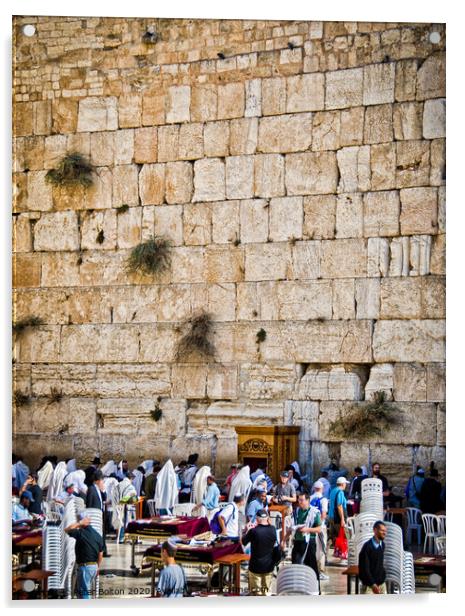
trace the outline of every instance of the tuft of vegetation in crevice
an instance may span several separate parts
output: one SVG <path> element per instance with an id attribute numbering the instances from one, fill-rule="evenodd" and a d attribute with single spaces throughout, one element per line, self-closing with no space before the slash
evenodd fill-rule
<path id="1" fill-rule="evenodd" d="M 75 152 L 66 155 L 54 169 L 50 169 L 45 176 L 47 181 L 57 186 L 74 186 L 79 185 L 87 187 L 93 184 L 93 167 L 80 153 Z"/>
<path id="2" fill-rule="evenodd" d="M 43 326 L 45 322 L 41 317 L 37 317 L 32 315 L 30 315 L 20 320 L 13 324 L 13 332 L 18 336 L 25 332 L 27 328 Z"/>
<path id="3" fill-rule="evenodd" d="M 122 204 L 122 205 L 116 208 L 115 207 L 117 214 L 122 214 L 128 211 L 129 209 L 129 205 L 127 204 Z"/>
<path id="4" fill-rule="evenodd" d="M 399 409 L 393 404 L 386 401 L 386 391 L 379 391 L 374 393 L 374 399 L 369 402 L 361 403 L 354 405 L 345 413 L 329 424 L 329 431 L 335 436 L 344 440 L 362 438 L 367 438 L 381 436 L 398 424 L 400 421 L 398 413 Z"/>
<path id="5" fill-rule="evenodd" d="M 63 399 L 63 391 L 55 387 L 51 387 L 50 394 L 47 396 L 49 400 L 49 404 L 58 403 Z"/>
<path id="6" fill-rule="evenodd" d="M 32 402 L 32 397 L 29 395 L 18 389 L 14 391 L 13 395 L 13 399 L 15 406 L 23 406 L 28 405 Z"/>
<path id="7" fill-rule="evenodd" d="M 100 244 L 103 244 L 105 239 L 104 231 L 102 230 L 100 230 L 96 238 L 96 242 Z"/>
<path id="8" fill-rule="evenodd" d="M 211 315 L 205 312 L 202 312 L 184 321 L 182 328 L 186 331 L 179 342 L 177 347 L 176 358 L 178 361 L 191 353 L 197 353 L 205 357 L 214 357 L 215 353 L 215 348 L 212 341 L 213 329 L 213 325 Z"/>
<path id="9" fill-rule="evenodd" d="M 256 337 L 256 342 L 259 346 L 260 343 L 265 341 L 267 336 L 267 331 L 262 328 L 257 332 Z"/>
<path id="10" fill-rule="evenodd" d="M 152 275 L 165 270 L 169 267 L 171 261 L 170 254 L 171 245 L 170 241 L 162 237 L 153 236 L 146 241 L 139 244 L 133 248 L 126 262 L 126 269 L 128 273 L 140 273 Z"/>
<path id="11" fill-rule="evenodd" d="M 162 412 L 162 408 L 161 410 L 160 403 L 162 398 L 159 396 L 157 399 L 154 409 L 150 411 L 150 415 L 153 420 L 153 421 L 158 422 L 161 418 L 163 413 Z"/>

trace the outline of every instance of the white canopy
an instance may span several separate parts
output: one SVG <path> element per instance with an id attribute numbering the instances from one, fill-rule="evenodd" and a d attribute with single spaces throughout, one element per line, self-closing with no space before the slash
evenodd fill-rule
<path id="1" fill-rule="evenodd" d="M 249 493 L 252 486 L 252 482 L 250 479 L 250 468 L 247 464 L 236 474 L 231 483 L 231 488 L 229 494 L 229 500 L 232 501 L 233 497 L 238 494 L 242 494 L 247 499 Z"/>
<path id="2" fill-rule="evenodd" d="M 109 460 L 101 469 L 102 473 L 104 477 L 108 477 L 112 474 L 116 474 L 118 469 L 117 465 L 116 464 L 113 460 Z"/>
<path id="3" fill-rule="evenodd" d="M 64 461 L 60 461 L 55 468 L 51 477 L 50 483 L 47 494 L 47 500 L 51 500 L 57 497 L 63 490 L 63 483 L 65 478 L 68 473 L 67 470 L 67 466 Z"/>
<path id="4" fill-rule="evenodd" d="M 178 501 L 178 493 L 177 480 L 172 461 L 169 459 L 164 465 L 158 474 L 154 498 L 155 500 L 155 505 L 156 509 L 171 509 Z"/>
<path id="5" fill-rule="evenodd" d="M 46 489 L 49 485 L 54 471 L 52 463 L 48 460 L 44 465 L 38 472 L 38 479 L 37 483 L 41 489 Z"/>
<path id="6" fill-rule="evenodd" d="M 199 469 L 194 478 L 191 494 L 190 500 L 197 504 L 201 504 L 207 490 L 207 477 L 211 474 L 211 470 L 209 466 L 204 466 Z"/>

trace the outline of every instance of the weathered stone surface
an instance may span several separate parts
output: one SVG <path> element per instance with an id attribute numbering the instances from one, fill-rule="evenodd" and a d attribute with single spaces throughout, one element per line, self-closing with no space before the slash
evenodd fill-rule
<path id="1" fill-rule="evenodd" d="M 116 213 L 113 209 L 112 211 L 98 211 L 89 213 L 81 219 L 81 249 L 87 250 L 90 249 L 114 249 L 116 246 L 117 233 L 116 235 L 117 219 Z M 101 232 L 103 232 L 103 241 L 99 241 L 102 237 Z"/>
<path id="2" fill-rule="evenodd" d="M 304 151 L 308 149 L 312 141 L 312 113 L 303 113 L 301 114 L 289 114 L 277 116 L 273 116 L 261 118 L 259 122 L 258 145 L 258 150 L 265 153 L 288 152 L 293 152 Z"/>
<path id="3" fill-rule="evenodd" d="M 322 195 L 320 196 L 310 196 L 304 197 L 303 203 L 304 211 L 303 236 L 307 239 L 328 239 L 333 238 L 335 234 L 336 214 L 336 197 L 329 195 Z"/>
<path id="4" fill-rule="evenodd" d="M 347 279 L 349 280 L 341 279 L 341 280 L 332 280 L 332 302 L 333 310 L 332 319 L 355 319 L 355 280 Z"/>
<path id="5" fill-rule="evenodd" d="M 32 242 L 31 223 L 29 217 L 26 215 L 21 215 L 14 218 L 13 223 L 13 252 L 32 252 Z"/>
<path id="6" fill-rule="evenodd" d="M 217 115 L 217 92 L 215 84 L 204 84 L 192 87 L 191 98 L 191 119 L 195 122 L 199 122 L 215 120 Z"/>
<path id="7" fill-rule="evenodd" d="M 297 396 L 302 399 L 319 400 L 361 400 L 363 391 L 362 385 L 359 375 L 354 372 L 346 371 L 344 367 L 340 366 L 339 367 L 316 369 L 309 368 L 298 384 L 297 391 Z"/>
<path id="8" fill-rule="evenodd" d="M 340 112 L 340 129 L 339 140 L 340 146 L 347 146 L 360 145 L 363 143 L 364 121 L 365 107 L 353 107 L 348 109 L 342 109 Z"/>
<path id="9" fill-rule="evenodd" d="M 60 344 L 60 326 L 47 326 L 35 327 L 24 333 L 16 344 L 20 347 L 17 356 L 20 362 L 37 363 L 57 362 L 59 360 Z"/>
<path id="10" fill-rule="evenodd" d="M 165 100 L 164 93 L 160 93 L 156 94 L 144 94 L 142 100 L 142 125 L 147 126 L 160 125 L 164 123 L 165 117 Z"/>
<path id="11" fill-rule="evenodd" d="M 211 209 L 209 203 L 203 203 L 201 204 L 189 204 L 184 207 L 183 216 L 184 243 L 187 245 L 205 245 L 211 243 L 212 219 Z"/>
<path id="12" fill-rule="evenodd" d="M 428 362 L 441 361 L 444 356 L 444 349 L 445 327 L 444 321 L 438 320 L 412 320 L 408 321 L 393 320 L 389 321 L 378 321 L 375 325 L 373 337 L 373 353 L 376 362 L 402 361 L 417 361 Z"/>
<path id="13" fill-rule="evenodd" d="M 179 126 L 177 125 L 172 126 L 168 125 L 160 126 L 157 133 L 158 141 L 158 162 L 177 161 L 178 146 L 179 142 Z"/>
<path id="14" fill-rule="evenodd" d="M 284 157 L 280 154 L 264 154 L 254 156 L 254 192 L 255 196 L 264 197 L 275 197 L 285 195 L 284 180 Z"/>
<path id="15" fill-rule="evenodd" d="M 184 246 L 176 247 L 172 252 L 172 282 L 182 283 L 191 282 L 189 283 L 204 282 L 205 268 L 205 258 L 204 249 L 200 247 Z"/>
<path id="16" fill-rule="evenodd" d="M 394 368 L 392 364 L 379 364 L 371 367 L 369 378 L 365 386 L 365 400 L 375 400 L 375 394 L 383 391 L 387 400 L 393 400 L 394 376 Z"/>
<path id="17" fill-rule="evenodd" d="M 400 279 L 392 278 L 386 278 L 381 281 L 381 286 L 380 297 L 381 301 L 380 310 L 380 317 L 383 319 L 418 319 L 421 315 L 421 280 L 410 278 L 404 278 Z"/>
<path id="18" fill-rule="evenodd" d="M 410 59 L 408 60 L 402 60 L 397 63 L 396 68 L 395 91 L 395 101 L 410 101 L 415 100 L 416 93 L 417 71 L 418 64 L 416 59 Z"/>
<path id="19" fill-rule="evenodd" d="M 205 156 L 213 157 L 222 156 L 227 156 L 229 152 L 230 126 L 228 122 L 224 121 L 217 122 L 209 122 L 204 125 L 204 148 Z"/>
<path id="20" fill-rule="evenodd" d="M 362 104 L 363 88 L 363 69 L 360 68 L 356 69 L 333 71 L 326 73 L 326 101 L 325 105 L 326 109 L 334 109 L 350 107 L 354 107 Z"/>
<path id="21" fill-rule="evenodd" d="M 29 208 L 30 210 L 43 211 L 51 210 L 53 206 L 52 197 L 52 188 L 50 183 L 45 180 L 46 171 L 37 171 L 27 173 L 27 195 Z"/>
<path id="22" fill-rule="evenodd" d="M 241 248 L 234 249 L 219 245 L 218 246 L 210 245 L 206 252 L 206 280 L 213 283 L 232 282 L 240 281 L 244 279 L 244 254 Z"/>
<path id="23" fill-rule="evenodd" d="M 396 188 L 396 148 L 394 143 L 373 145 L 370 150 L 371 182 L 371 190 L 387 190 Z"/>
<path id="24" fill-rule="evenodd" d="M 358 193 L 351 193 L 349 194 L 342 194 L 337 196 L 336 209 L 335 234 L 336 238 L 350 238 L 363 237 L 364 222 L 362 194 Z"/>
<path id="25" fill-rule="evenodd" d="M 72 133 L 76 131 L 78 118 L 78 101 L 69 99 L 60 98 L 52 100 L 52 128 L 54 133 Z"/>
<path id="26" fill-rule="evenodd" d="M 433 99 L 431 100 L 426 100 L 424 104 L 423 123 L 423 137 L 426 139 L 431 139 L 442 138 L 446 136 L 445 127 L 446 129 L 446 104 L 445 99 Z"/>
<path id="27" fill-rule="evenodd" d="M 226 199 L 245 199 L 253 197 L 254 193 L 254 160 L 252 156 L 232 156 L 226 158 L 226 164 L 225 168 L 226 176 Z"/>
<path id="28" fill-rule="evenodd" d="M 363 105 L 373 105 L 385 103 L 394 103 L 395 71 L 395 63 L 366 65 L 363 70 Z"/>
<path id="29" fill-rule="evenodd" d="M 173 366 L 172 372 L 173 390 L 173 396 L 183 398 L 203 398 L 206 396 L 207 374 L 207 365 L 198 365 L 178 364 Z"/>
<path id="30" fill-rule="evenodd" d="M 254 154 L 257 148 L 258 138 L 258 127 L 259 123 L 258 118 L 244 118 L 233 120 L 229 123 L 230 133 L 229 149 L 231 155 L 239 155 Z"/>
<path id="31" fill-rule="evenodd" d="M 409 102 L 398 104 L 393 105 L 393 119 L 394 135 L 397 140 L 414 140 L 421 139 L 422 135 L 423 113 L 423 108 L 421 103 Z"/>
<path id="32" fill-rule="evenodd" d="M 428 142 L 420 141 L 402 141 L 397 143 L 396 180 L 396 187 L 401 188 L 415 186 L 423 186 L 429 184 L 430 164 L 430 148 Z"/>
<path id="33" fill-rule="evenodd" d="M 286 112 L 286 82 L 285 78 L 279 77 L 266 79 L 262 79 L 262 113 L 264 116 L 281 114 Z"/>
<path id="34" fill-rule="evenodd" d="M 172 162 L 166 164 L 165 177 L 165 199 L 168 204 L 173 204 L 189 202 L 191 200 L 193 188 L 193 171 L 192 164 L 188 162 Z"/>
<path id="35" fill-rule="evenodd" d="M 138 127 L 141 125 L 142 101 L 140 94 L 127 94 L 118 98 L 118 120 L 120 128 L 127 128 Z"/>
<path id="36" fill-rule="evenodd" d="M 291 252 L 288 244 L 248 244 L 245 249 L 245 280 L 252 281 L 286 279 L 291 266 Z"/>
<path id="37" fill-rule="evenodd" d="M 394 399 L 397 401 L 427 401 L 427 386 L 426 371 L 423 365 L 416 363 L 399 363 L 394 365 Z"/>
<path id="38" fill-rule="evenodd" d="M 446 316 L 445 312 L 446 308 L 446 300 L 445 277 L 436 277 L 430 276 L 426 277 L 422 276 L 421 285 L 421 318 L 432 319 L 444 319 Z"/>
<path id="39" fill-rule="evenodd" d="M 116 208 L 123 204 L 132 205 L 139 205 L 138 169 L 136 165 L 121 165 L 113 167 L 113 203 Z"/>
<path id="40" fill-rule="evenodd" d="M 341 123 L 340 119 L 341 115 L 339 111 L 333 112 L 323 112 L 315 113 L 313 117 L 312 148 L 313 151 L 332 150 L 339 149 L 340 145 Z"/>
<path id="41" fill-rule="evenodd" d="M 370 186 L 370 149 L 368 146 L 358 147 L 354 146 L 340 149 L 337 153 L 337 163 L 339 174 L 339 182 L 337 188 L 338 192 L 344 193 L 369 190 Z"/>
<path id="42" fill-rule="evenodd" d="M 168 94 L 166 100 L 166 120 L 167 124 L 181 122 L 185 122 L 190 120 L 190 86 L 173 86 L 168 89 Z"/>
<path id="43" fill-rule="evenodd" d="M 244 116 L 245 100 L 244 87 L 243 83 L 229 83 L 227 84 L 218 86 L 218 111 L 217 115 L 218 119 L 228 119 L 242 117 Z"/>
<path id="44" fill-rule="evenodd" d="M 403 235 L 426 234 L 433 234 L 437 232 L 437 188 L 408 188 L 400 191 L 401 210 L 400 219 L 401 232 Z"/>
<path id="45" fill-rule="evenodd" d="M 303 201 L 302 197 L 285 197 L 283 198 L 275 198 L 270 200 L 269 209 L 269 236 L 272 241 L 285 241 L 293 239 L 302 239 L 303 217 Z"/>
<path id="46" fill-rule="evenodd" d="M 417 83 L 416 96 L 417 100 L 423 100 L 431 98 L 445 97 L 445 83 L 446 79 L 445 64 L 445 53 L 439 53 L 430 56 L 423 62 L 417 73 Z"/>
<path id="47" fill-rule="evenodd" d="M 193 201 L 210 201 L 223 200 L 225 197 L 225 166 L 221 159 L 217 158 L 212 158 L 195 161 L 194 166 L 194 190 Z"/>
<path id="48" fill-rule="evenodd" d="M 338 174 L 337 169 L 336 157 L 333 152 L 321 152 L 307 153 L 300 153 L 290 154 L 286 156 L 286 169 L 285 182 L 288 195 L 325 194 L 330 194 L 336 192 L 337 178 Z"/>
<path id="49" fill-rule="evenodd" d="M 441 186 L 445 184 L 445 158 L 446 152 L 445 143 L 445 139 L 439 139 L 431 141 L 431 156 L 430 161 L 431 165 L 430 184 L 434 186 Z M 443 194 L 445 199 L 445 191 L 444 189 Z"/>
<path id="50" fill-rule="evenodd" d="M 156 127 L 146 127 L 142 128 L 136 129 L 134 135 L 134 163 L 153 163 L 157 161 L 157 131 Z"/>
<path id="51" fill-rule="evenodd" d="M 51 101 L 44 100 L 40 100 L 33 103 L 32 108 L 33 132 L 36 135 L 46 135 L 50 134 L 52 121 L 51 114 Z"/>
<path id="52" fill-rule="evenodd" d="M 78 219 L 75 212 L 70 211 L 68 212 L 44 213 L 34 226 L 34 249 L 40 251 L 48 251 L 77 250 L 79 246 Z"/>
<path id="53" fill-rule="evenodd" d="M 286 112 L 292 112 L 315 111 L 324 109 L 324 101 L 325 93 L 324 89 L 325 79 L 324 75 L 320 73 L 309 73 L 305 74 L 292 76 L 287 78 Z"/>
<path id="54" fill-rule="evenodd" d="M 301 430 L 299 434 L 299 440 L 301 444 L 311 441 L 318 440 L 319 436 L 319 425 L 318 421 L 319 411 L 319 403 L 307 401 L 286 400 L 284 408 L 285 425 L 296 425 L 300 426 Z"/>
<path id="55" fill-rule="evenodd" d="M 238 239 L 240 234 L 239 229 L 239 213 L 243 207 L 240 201 L 225 201 L 224 202 L 212 203 L 212 242 L 222 244 L 233 242 Z"/>
<path id="56" fill-rule="evenodd" d="M 62 327 L 61 333 L 60 360 L 64 362 L 71 362 L 92 363 L 104 361 L 111 362 L 119 361 L 125 363 L 129 361 L 137 361 L 139 348 L 139 330 L 137 326 L 127 325 L 85 325 L 72 325 Z"/>
<path id="57" fill-rule="evenodd" d="M 441 363 L 434 363 L 426 365 L 426 400 L 434 402 L 444 402 L 446 394 L 446 368 L 445 363 L 439 362 Z"/>
<path id="58" fill-rule="evenodd" d="M 116 131 L 115 136 L 115 164 L 119 165 L 132 164 L 134 157 L 134 130 L 130 129 Z"/>
<path id="59" fill-rule="evenodd" d="M 209 365 L 207 377 L 207 395 L 210 399 L 233 400 L 237 399 L 238 395 L 238 378 L 236 366 L 215 366 Z"/>
<path id="60" fill-rule="evenodd" d="M 187 124 L 182 124 L 179 130 L 178 153 L 178 158 L 181 160 L 192 160 L 202 158 L 204 154 L 203 139 L 204 125 L 201 123 L 191 123 Z"/>
<path id="61" fill-rule="evenodd" d="M 321 243 L 321 277 L 326 278 L 366 277 L 367 272 L 367 246 L 365 240 L 351 239 L 343 239 L 335 241 L 323 240 Z"/>
<path id="62" fill-rule="evenodd" d="M 330 319 L 332 315 L 332 290 L 330 281 L 308 281 L 302 282 L 286 281 L 277 283 L 277 297 L 279 314 L 278 315 L 280 320 L 291 320 L 326 319 Z"/>
<path id="63" fill-rule="evenodd" d="M 240 236 L 241 243 L 247 244 L 257 242 L 267 242 L 269 230 L 269 214 L 268 201 L 261 199 L 252 199 L 241 202 L 239 211 L 241 235 Z"/>
<path id="64" fill-rule="evenodd" d="M 244 113 L 245 117 L 252 117 L 261 116 L 261 79 L 253 79 L 245 82 L 245 111 Z"/>
<path id="65" fill-rule="evenodd" d="M 363 197 L 363 234 L 365 237 L 378 236 L 394 236 L 399 234 L 399 218 L 400 206 L 399 195 L 397 191 L 380 191 L 378 192 L 368 192 Z"/>
<path id="66" fill-rule="evenodd" d="M 295 279 L 315 279 L 320 277 L 321 241 L 303 241 L 292 244 L 292 274 Z"/>
<path id="67" fill-rule="evenodd" d="M 77 129 L 78 132 L 89 132 L 111 130 L 116 130 L 118 126 L 117 101 L 116 97 L 111 96 L 109 97 L 92 97 L 79 100 L 79 107 Z"/>
<path id="68" fill-rule="evenodd" d="M 356 313 L 356 318 L 361 319 L 379 319 L 380 301 L 380 280 L 377 278 L 368 278 L 366 279 L 359 279 L 355 280 L 355 291 Z"/>
<path id="69" fill-rule="evenodd" d="M 145 164 L 142 168 L 139 174 L 139 191 L 142 205 L 152 204 L 157 205 L 164 203 L 165 193 L 165 164 Z"/>
<path id="70" fill-rule="evenodd" d="M 364 136 L 364 143 L 368 144 L 383 143 L 388 142 L 393 140 L 393 114 L 392 105 L 384 104 L 384 105 L 368 106 L 365 113 Z"/>
<path id="71" fill-rule="evenodd" d="M 182 206 L 175 205 L 173 206 L 164 206 L 156 207 L 154 212 L 155 222 L 155 235 L 167 237 L 172 241 L 174 245 L 181 245 L 183 240 L 182 215 Z"/>

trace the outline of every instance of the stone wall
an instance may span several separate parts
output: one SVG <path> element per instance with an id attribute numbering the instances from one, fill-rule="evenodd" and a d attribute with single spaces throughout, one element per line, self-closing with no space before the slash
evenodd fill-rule
<path id="1" fill-rule="evenodd" d="M 424 24 L 47 17 L 14 18 L 14 321 L 34 314 L 46 324 L 28 329 L 14 343 L 14 389 L 32 396 L 28 404 L 17 404 L 14 413 L 14 447 L 33 463 L 46 452 L 85 461 L 97 451 L 104 458 L 128 457 L 131 462 L 150 456 L 182 458 L 195 450 L 221 474 L 236 457 L 235 425 L 300 424 L 300 463 L 315 470 L 335 456 L 348 467 L 368 460 L 367 440 L 336 441 L 328 423 L 383 390 L 401 412 L 402 424 L 371 444 L 371 453 L 396 480 L 411 472 L 412 444 L 419 444 L 418 461 L 445 465 L 445 26 Z M 204 308 L 214 318 L 215 361 L 175 361 L 181 321 Z M 169 238 L 173 245 L 170 271 L 154 277 L 126 273 L 125 261 L 132 247 L 154 234 Z M 91 188 L 55 187 L 45 181 L 46 172 L 73 150 L 85 155 L 95 167 L 95 182 Z M 143 43 L 142 36 L 152 24 L 159 36 L 156 44 Z M 21 32 L 23 24 L 34 24 L 38 32 L 30 39 Z M 155 423 L 149 414 L 159 404 L 162 419 Z M 53 387 L 64 394 L 58 402 L 49 396 Z M 441 33 L 439 44 L 429 42 L 432 31 Z M 258 330 L 266 330 L 266 340 L 256 343 Z"/>

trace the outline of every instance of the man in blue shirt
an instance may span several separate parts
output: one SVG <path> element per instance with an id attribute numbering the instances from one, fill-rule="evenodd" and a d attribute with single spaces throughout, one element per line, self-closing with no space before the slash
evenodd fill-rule
<path id="1" fill-rule="evenodd" d="M 207 476 L 207 490 L 205 495 L 202 501 L 202 505 L 207 509 L 207 513 L 219 507 L 219 501 L 220 491 L 216 483 L 215 477 L 212 475 Z"/>
<path id="2" fill-rule="evenodd" d="M 348 483 L 347 479 L 344 477 L 339 477 L 336 483 L 336 487 L 332 489 L 330 493 L 328 517 L 330 524 L 330 535 L 331 539 L 334 543 L 339 533 L 341 527 L 344 528 L 346 524 L 347 514 L 347 500 L 344 493 L 346 487 Z"/>
<path id="3" fill-rule="evenodd" d="M 248 521 L 254 523 L 256 522 L 256 516 L 257 512 L 263 509 L 268 510 L 267 501 L 267 495 L 266 491 L 262 488 L 258 488 L 256 491 L 256 495 L 254 499 L 248 505 L 246 513 Z"/>
<path id="4" fill-rule="evenodd" d="M 29 490 L 24 490 L 21 495 L 19 503 L 14 504 L 12 510 L 12 520 L 13 524 L 27 523 L 28 525 L 32 520 L 32 516 L 29 510 L 30 503 L 34 502 L 33 496 Z"/>
<path id="5" fill-rule="evenodd" d="M 176 547 L 167 540 L 162 544 L 161 555 L 164 566 L 160 574 L 157 586 L 157 597 L 163 597 L 176 598 L 183 597 L 187 590 L 186 576 L 183 568 L 175 562 Z"/>

